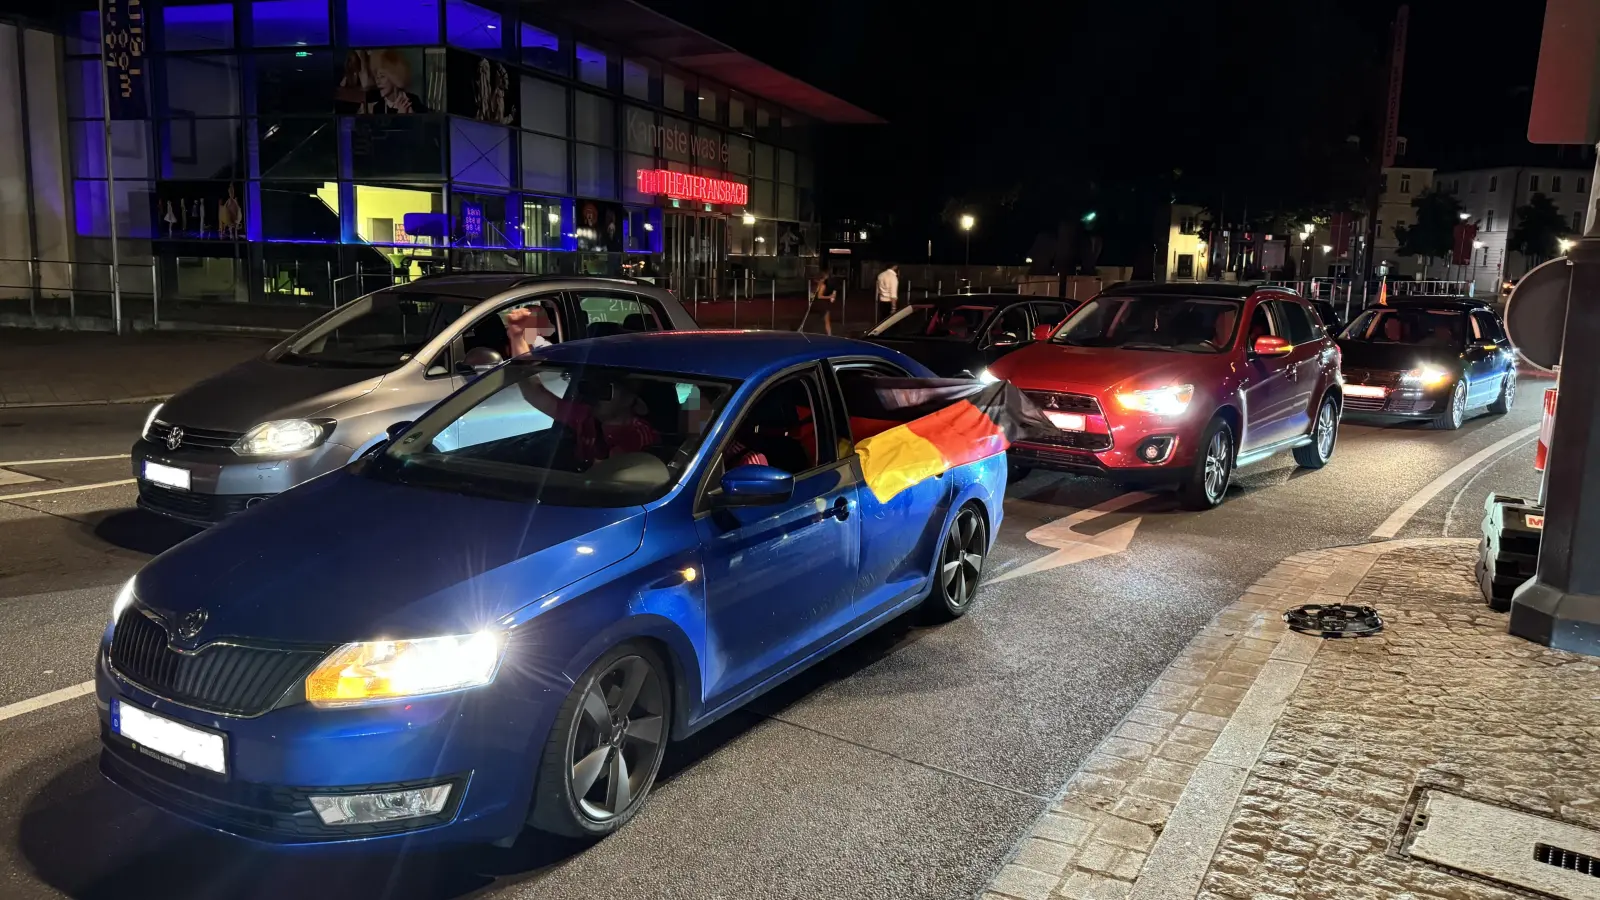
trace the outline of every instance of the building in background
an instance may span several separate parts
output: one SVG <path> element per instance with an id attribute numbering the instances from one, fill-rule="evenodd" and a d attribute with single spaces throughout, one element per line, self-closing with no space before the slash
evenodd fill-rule
<path id="1" fill-rule="evenodd" d="M 1473 281 L 1476 294 L 1492 296 L 1498 292 L 1503 281 L 1519 279 L 1530 267 L 1529 260 L 1510 246 L 1510 235 L 1517 225 L 1517 210 L 1528 205 L 1533 195 L 1542 194 L 1551 201 L 1572 235 L 1581 234 L 1588 204 L 1592 167 L 1524 166 L 1503 166 L 1439 172 L 1438 183 L 1458 199 L 1469 221 L 1478 227 L 1473 261 L 1463 276 L 1457 266 L 1451 271 Z M 1435 263 L 1434 274 L 1442 278 L 1444 263 Z"/>
<path id="2" fill-rule="evenodd" d="M 1201 230 L 1206 208 L 1197 205 L 1173 203 L 1169 208 L 1164 256 L 1158 260 L 1155 280 L 1162 282 L 1207 280 L 1210 276 L 1208 246 Z"/>
<path id="3" fill-rule="evenodd" d="M 294 321 L 398 279 L 447 269 L 633 275 L 665 282 L 686 299 L 727 296 L 735 279 L 801 280 L 819 252 L 813 132 L 829 123 L 873 123 L 879 119 L 629 0 L 552 0 L 529 5 L 495 0 L 177 0 L 105 0 L 116 59 L 103 67 L 101 17 L 94 7 L 64 3 L 58 20 L 31 18 L 0 25 L 0 246 L 0 316 L 57 325 L 68 314 L 99 321 L 108 314 L 111 222 L 115 221 L 129 316 L 149 318 L 150 296 L 159 293 L 163 315 L 213 321 Z M 113 118 L 108 155 L 103 110 Z M 110 73 L 111 95 L 102 96 L 102 71 Z"/>

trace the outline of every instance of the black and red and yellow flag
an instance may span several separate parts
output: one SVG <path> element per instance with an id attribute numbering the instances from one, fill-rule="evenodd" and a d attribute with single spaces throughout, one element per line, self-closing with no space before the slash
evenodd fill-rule
<path id="1" fill-rule="evenodd" d="M 964 464 L 1005 452 L 1012 442 L 1032 430 L 1052 428 L 1041 412 L 1022 392 L 1006 382 L 987 384 L 965 379 L 856 378 L 842 385 L 865 481 L 879 501 L 887 501 L 913 485 Z"/>

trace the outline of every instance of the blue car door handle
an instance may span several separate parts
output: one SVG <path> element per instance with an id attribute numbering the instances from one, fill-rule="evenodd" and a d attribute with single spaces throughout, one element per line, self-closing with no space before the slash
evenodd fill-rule
<path id="1" fill-rule="evenodd" d="M 837 519 L 842 522 L 848 519 L 850 512 L 848 500 L 841 495 L 836 501 L 831 508 L 821 513 L 824 518 L 832 517 Z"/>

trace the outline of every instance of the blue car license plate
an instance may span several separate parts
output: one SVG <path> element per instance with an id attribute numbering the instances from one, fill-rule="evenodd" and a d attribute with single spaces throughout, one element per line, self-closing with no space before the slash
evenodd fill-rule
<path id="1" fill-rule="evenodd" d="M 156 714 L 113 698 L 111 709 L 111 730 L 131 743 L 139 752 L 182 769 L 192 766 L 220 775 L 226 775 L 226 742 L 223 735 L 191 726 Z"/>

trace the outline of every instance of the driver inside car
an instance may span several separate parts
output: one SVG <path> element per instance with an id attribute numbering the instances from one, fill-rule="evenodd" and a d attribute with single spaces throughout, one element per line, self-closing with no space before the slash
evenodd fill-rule
<path id="1" fill-rule="evenodd" d="M 519 387 L 524 398 L 534 407 L 568 429 L 573 436 L 575 465 L 580 472 L 613 455 L 645 452 L 658 443 L 659 435 L 647 419 L 648 409 L 641 398 L 624 384 L 607 381 L 583 380 L 570 385 L 567 394 L 578 399 L 561 398 L 547 388 L 537 374 L 521 381 Z"/>

